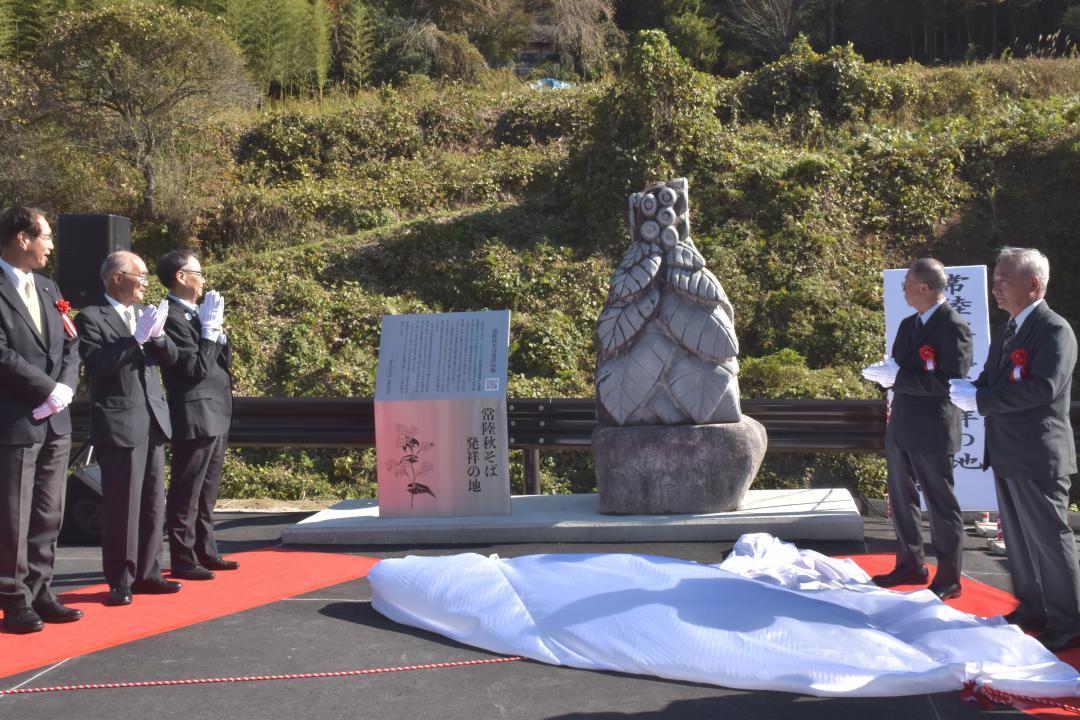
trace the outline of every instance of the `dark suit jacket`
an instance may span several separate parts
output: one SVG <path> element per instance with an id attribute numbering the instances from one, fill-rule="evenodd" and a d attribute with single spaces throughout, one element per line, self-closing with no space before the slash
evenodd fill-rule
<path id="1" fill-rule="evenodd" d="M 32 419 L 32 411 L 45 401 L 58 381 L 75 390 L 79 374 L 78 341 L 65 333 L 59 311 L 54 304 L 63 297 L 52 279 L 34 273 L 34 282 L 42 312 L 43 332 L 39 335 L 31 320 L 23 298 L 6 273 L 0 270 L 0 445 L 20 445 L 41 442 L 45 439 L 47 425 L 58 435 L 68 435 L 71 431 L 70 413 L 67 408 L 42 420 Z"/>
<path id="2" fill-rule="evenodd" d="M 945 302 L 936 310 L 925 325 L 912 338 L 912 331 L 919 313 L 906 317 L 900 325 L 892 347 L 892 356 L 900 367 L 893 388 L 894 393 L 886 435 L 898 448 L 910 452 L 955 453 L 960 449 L 962 439 L 961 428 L 962 412 L 949 401 L 949 380 L 965 377 L 972 363 L 971 333 L 965 321 Z M 920 355 L 920 348 L 928 344 L 936 353 L 934 372 L 926 372 L 926 364 Z"/>
<path id="3" fill-rule="evenodd" d="M 998 475 L 1008 478 L 1059 478 L 1077 471 L 1075 445 L 1069 416 L 1072 376 L 1077 359 L 1077 344 L 1074 332 L 1067 321 L 1052 311 L 1044 300 L 1035 308 L 1020 327 L 1008 348 L 1009 355 L 1021 348 L 1027 352 L 1030 375 L 1017 382 L 1010 382 L 1011 362 L 1001 363 L 1004 324 L 993 330 L 985 368 L 976 381 L 978 410 L 985 418 L 985 446 L 984 467 L 992 467 Z"/>
<path id="4" fill-rule="evenodd" d="M 178 361 L 163 372 L 171 415 L 174 437 L 188 439 L 218 436 L 228 432 L 231 420 L 232 407 L 231 346 L 201 338 L 201 325 L 197 315 L 172 298 L 169 298 L 169 314 L 164 331 L 177 347 Z"/>
<path id="5" fill-rule="evenodd" d="M 153 419 L 166 437 L 171 437 L 171 424 L 157 366 L 170 367 L 177 359 L 176 347 L 166 335 L 139 346 L 122 319 L 108 301 L 102 298 L 99 304 L 85 308 L 75 319 L 80 337 L 80 351 L 90 384 L 91 440 L 95 445 L 113 447 L 136 447 L 147 442 Z M 145 305 L 137 305 L 136 309 L 146 309 Z"/>

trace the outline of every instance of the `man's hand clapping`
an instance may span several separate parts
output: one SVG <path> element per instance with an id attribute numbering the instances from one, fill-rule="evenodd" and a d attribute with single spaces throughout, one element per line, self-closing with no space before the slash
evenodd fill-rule
<path id="1" fill-rule="evenodd" d="M 156 321 L 151 329 L 149 337 L 154 338 L 158 338 L 164 336 L 164 328 L 168 315 L 168 299 L 163 299 L 155 309 L 156 317 Z"/>
<path id="2" fill-rule="evenodd" d="M 207 292 L 202 303 L 199 305 L 199 319 L 203 327 L 220 332 L 223 328 L 224 318 L 224 301 L 220 293 L 215 290 L 212 290 Z"/>
<path id="3" fill-rule="evenodd" d="M 137 342 L 141 345 L 147 342 L 151 336 L 158 323 L 158 315 L 156 307 L 149 307 L 140 316 L 136 322 L 136 326 L 133 335 Z"/>

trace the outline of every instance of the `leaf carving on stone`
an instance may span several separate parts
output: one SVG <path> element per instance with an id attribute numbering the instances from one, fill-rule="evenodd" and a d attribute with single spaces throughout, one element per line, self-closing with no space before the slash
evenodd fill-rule
<path id="1" fill-rule="evenodd" d="M 703 268 L 692 272 L 682 267 L 670 266 L 667 273 L 667 282 L 675 290 L 700 302 L 704 302 L 714 305 L 725 305 L 730 308 L 726 294 L 716 277 L 707 269 Z"/>
<path id="2" fill-rule="evenodd" d="M 657 275 L 661 267 L 661 253 L 659 247 L 653 244 L 634 243 L 624 257 L 623 261 L 611 277 L 608 303 L 627 299 L 639 293 L 650 284 Z"/>
<path id="3" fill-rule="evenodd" d="M 662 387 L 655 392 L 647 404 L 649 413 L 656 422 L 647 424 L 675 425 L 688 422 L 690 418 L 688 414 L 671 399 L 670 393 L 667 389 Z M 635 418 L 631 417 L 631 423 Z"/>
<path id="4" fill-rule="evenodd" d="M 666 364 L 675 346 L 671 340 L 658 332 L 647 332 L 623 355 L 601 362 L 597 371 L 596 389 L 598 402 L 616 424 L 623 425 L 635 410 L 648 398 L 656 383 L 662 375 Z"/>
<path id="5" fill-rule="evenodd" d="M 666 258 L 669 265 L 685 269 L 693 272 L 701 269 L 706 265 L 703 257 L 697 249 L 692 244 L 681 241 L 667 252 Z"/>
<path id="6" fill-rule="evenodd" d="M 673 365 L 667 376 L 672 397 L 693 419 L 695 423 L 700 424 L 711 422 L 738 421 L 740 417 L 738 406 L 738 392 L 736 378 L 721 367 L 713 365 L 691 356 L 680 360 Z"/>
<path id="7" fill-rule="evenodd" d="M 684 299 L 674 293 L 665 293 L 660 308 L 659 317 L 668 328 L 673 337 L 677 338 L 688 351 L 706 360 L 716 364 L 738 355 L 738 343 L 732 321 L 722 306 L 711 307 L 701 305 Z"/>
<path id="8" fill-rule="evenodd" d="M 617 353 L 630 341 L 635 338 L 655 312 L 660 298 L 659 288 L 653 287 L 644 296 L 626 303 L 610 305 L 601 312 L 597 324 L 597 339 L 601 357 L 605 358 Z"/>

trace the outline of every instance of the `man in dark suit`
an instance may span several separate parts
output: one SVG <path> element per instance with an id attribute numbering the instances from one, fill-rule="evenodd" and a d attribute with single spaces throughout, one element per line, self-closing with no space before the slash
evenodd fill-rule
<path id="1" fill-rule="evenodd" d="M 1021 605 L 1005 619 L 1027 627 L 1045 626 L 1038 638 L 1049 650 L 1060 651 L 1080 641 L 1080 568 L 1074 536 L 1068 522 L 1070 475 L 1077 470 L 1074 438 L 1070 422 L 1071 381 L 1077 358 L 1077 342 L 1069 323 L 1050 309 L 1044 299 L 1049 278 L 1049 260 L 1038 250 L 1006 247 L 999 253 L 993 275 L 993 294 L 998 306 L 1009 314 L 1009 321 L 993 330 L 986 363 L 975 383 L 953 382 L 952 399 L 961 409 L 976 410 L 985 417 L 985 466 L 993 469 L 1013 591 Z"/>
<path id="2" fill-rule="evenodd" d="M 62 605 L 51 591 L 56 543 L 63 515 L 71 426 L 69 409 L 79 372 L 76 337 L 66 317 L 62 297 L 53 280 L 33 272 L 44 267 L 53 248 L 51 227 L 39 211 L 16 205 L 0 213 L 0 603 L 4 611 L 3 628 L 10 633 L 27 633 L 41 630 L 44 622 L 55 623 L 77 621 L 83 612 Z"/>
<path id="3" fill-rule="evenodd" d="M 146 266 L 136 254 L 122 251 L 109 254 L 99 270 L 107 292 L 99 304 L 85 308 L 75 319 L 80 337 L 80 351 L 90 384 L 91 439 L 94 443 L 101 471 L 103 499 L 103 527 L 102 552 L 104 575 L 110 587 L 107 605 L 130 605 L 132 593 L 159 594 L 177 592 L 181 584 L 163 579 L 161 567 L 164 514 L 164 446 L 172 431 L 158 369 L 176 363 L 177 349 L 164 333 L 166 301 L 156 308 L 141 304 L 148 279 Z"/>
<path id="4" fill-rule="evenodd" d="M 210 291 L 201 305 L 195 305 L 203 293 L 204 278 L 199 260 L 187 250 L 174 250 L 164 255 L 157 265 L 157 277 L 169 291 L 165 332 L 177 348 L 178 362 L 163 372 L 173 426 L 171 476 L 166 505 L 166 522 L 173 576 L 193 580 L 212 580 L 215 571 L 237 569 L 240 563 L 220 557 L 213 533 L 213 511 L 220 484 L 232 409 L 231 348 L 223 331 L 224 307 L 220 294 Z"/>
<path id="5" fill-rule="evenodd" d="M 872 578 L 880 587 L 925 583 L 928 579 L 922 539 L 919 487 L 925 496 L 929 515 L 932 545 L 939 567 L 930 588 L 942 600 L 961 595 L 963 521 L 954 491 L 953 456 L 961 447 L 961 411 L 949 402 L 950 379 L 964 378 L 972 363 L 972 336 L 966 323 L 946 302 L 944 292 L 948 280 L 945 269 L 939 261 L 924 257 L 910 264 L 903 286 L 906 303 L 917 311 L 902 321 L 893 342 L 891 360 L 863 370 L 866 377 L 894 390 L 886 436 L 889 499 L 898 545 L 894 570 Z"/>

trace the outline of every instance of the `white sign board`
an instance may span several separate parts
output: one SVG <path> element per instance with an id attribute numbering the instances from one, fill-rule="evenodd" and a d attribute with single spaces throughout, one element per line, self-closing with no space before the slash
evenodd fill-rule
<path id="1" fill-rule="evenodd" d="M 947 267 L 948 283 L 945 292 L 947 301 L 967 322 L 972 333 L 973 351 L 973 362 L 967 377 L 973 381 L 980 373 L 988 353 L 990 334 L 986 265 Z M 954 457 L 955 492 L 962 510 L 975 511 L 997 510 L 997 501 L 992 472 L 981 470 L 984 442 L 983 418 L 975 412 L 964 412 L 963 417 L 963 441 L 961 449 Z M 902 285 L 907 269 L 884 270 L 884 300 L 886 327 L 886 356 L 890 353 L 897 330 L 902 319 L 916 312 L 905 302 Z"/>
<path id="2" fill-rule="evenodd" d="M 487 311 L 437 314 L 384 316 L 382 324 L 375 396 L 376 449 L 378 466 L 379 510 L 381 517 L 436 517 L 510 514 L 506 401 L 506 384 L 510 311 Z"/>

